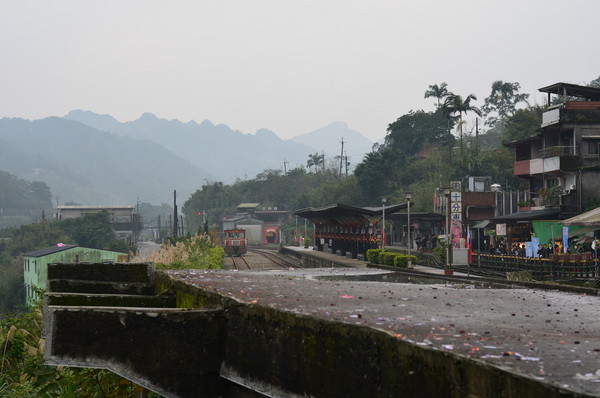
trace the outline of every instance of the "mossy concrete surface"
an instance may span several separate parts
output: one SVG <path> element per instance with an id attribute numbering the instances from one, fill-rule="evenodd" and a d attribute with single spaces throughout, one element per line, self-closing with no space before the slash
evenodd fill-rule
<path id="1" fill-rule="evenodd" d="M 151 282 L 154 274 L 154 266 L 150 263 L 51 263 L 48 267 L 48 279 L 72 279 L 94 281 L 112 281 L 141 283 L 146 282 Z"/>
<path id="2" fill-rule="evenodd" d="M 157 281 L 175 291 L 180 288 L 197 303 L 203 295 L 209 303 L 222 305 L 227 321 L 221 376 L 268 396 L 283 397 L 502 397 L 600 397 L 600 377 L 596 372 L 600 367 L 600 340 L 597 335 L 600 325 L 595 315 L 600 301 L 598 297 L 517 287 L 480 289 L 462 282 L 456 285 L 371 282 L 356 280 L 344 281 L 345 276 L 386 272 L 382 270 L 329 268 L 325 269 L 274 271 L 207 271 L 203 272 L 167 271 L 158 273 Z"/>
<path id="3" fill-rule="evenodd" d="M 118 307 L 175 308 L 176 304 L 175 297 L 171 296 L 137 295 L 131 295 L 113 294 L 109 295 L 105 294 L 69 293 L 47 293 L 45 296 L 48 305 L 65 306 L 101 306 Z"/>
<path id="4" fill-rule="evenodd" d="M 50 322 L 48 326 L 51 336 L 45 358 L 46 364 L 53 365 L 105 368 L 167 397 L 218 397 L 223 390 L 223 379 L 218 375 L 222 360 L 223 338 L 226 322 L 221 310 L 142 309 L 138 308 L 78 307 L 49 306 L 46 312 Z"/>
<path id="5" fill-rule="evenodd" d="M 68 305 L 49 305 L 50 294 L 46 301 L 45 333 L 48 337 L 47 363 L 57 365 L 105 367 L 168 397 L 366 397 L 428 397 L 475 398 L 600 397 L 600 337 L 600 321 L 597 316 L 600 298 L 583 294 L 546 291 L 523 287 L 481 289 L 464 281 L 456 284 L 432 283 L 428 284 L 373 282 L 372 276 L 387 272 L 382 270 L 329 268 L 273 271 L 180 270 L 156 272 L 153 279 L 155 296 L 172 296 L 178 308 L 169 309 Z"/>

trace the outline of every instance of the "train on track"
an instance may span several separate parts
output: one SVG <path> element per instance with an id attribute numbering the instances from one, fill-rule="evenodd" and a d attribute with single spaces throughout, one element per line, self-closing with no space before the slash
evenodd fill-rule
<path id="1" fill-rule="evenodd" d="M 246 231 L 242 229 L 228 229 L 223 231 L 223 245 L 225 251 L 228 256 L 240 256 L 246 253 L 248 244 L 246 236 Z"/>

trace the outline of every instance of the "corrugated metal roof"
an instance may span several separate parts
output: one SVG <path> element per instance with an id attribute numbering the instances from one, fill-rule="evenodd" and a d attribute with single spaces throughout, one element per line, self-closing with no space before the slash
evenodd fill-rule
<path id="1" fill-rule="evenodd" d="M 239 208 L 255 208 L 259 206 L 261 204 L 259 203 L 241 203 L 236 207 Z"/>
<path id="2" fill-rule="evenodd" d="M 600 207 L 589 211 L 568 219 L 564 220 L 562 223 L 567 226 L 573 226 L 600 227 Z"/>
<path id="3" fill-rule="evenodd" d="M 309 208 L 297 210 L 293 214 L 297 216 L 309 219 L 316 223 L 335 223 L 343 225 L 359 224 L 371 219 L 375 219 L 382 216 L 383 212 L 383 207 L 366 207 L 362 208 L 343 204 L 332 204 L 317 208 Z M 391 214 L 408 207 L 406 203 L 404 204 L 394 205 L 385 207 L 386 214 Z"/>
<path id="4" fill-rule="evenodd" d="M 513 213 L 501 216 L 495 217 L 492 221 L 528 221 L 532 220 L 555 219 L 559 215 L 560 211 L 557 209 L 546 209 L 542 210 L 533 210 Z"/>
<path id="5" fill-rule="evenodd" d="M 114 205 L 110 206 L 98 205 L 64 205 L 56 207 L 57 209 L 64 210 L 70 210 L 74 209 L 79 210 L 100 210 L 104 209 L 108 210 L 109 209 L 135 209 L 136 206 L 130 205 Z"/>
<path id="6" fill-rule="evenodd" d="M 53 246 L 38 250 L 27 253 L 22 256 L 31 257 L 40 257 L 71 249 L 75 247 L 78 247 L 80 245 L 66 245 L 62 246 Z"/>

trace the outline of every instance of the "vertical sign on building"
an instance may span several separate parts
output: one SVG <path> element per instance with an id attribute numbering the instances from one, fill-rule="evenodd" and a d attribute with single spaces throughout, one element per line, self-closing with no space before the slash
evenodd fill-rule
<path id="1" fill-rule="evenodd" d="M 462 186 L 460 181 L 452 181 L 450 184 L 450 210 L 452 238 L 456 247 L 458 247 L 458 243 L 462 236 Z"/>

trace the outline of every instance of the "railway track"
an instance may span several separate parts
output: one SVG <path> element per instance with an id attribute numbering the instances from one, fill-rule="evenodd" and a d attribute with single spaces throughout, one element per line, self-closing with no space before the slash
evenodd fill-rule
<path id="1" fill-rule="evenodd" d="M 288 269 L 291 268 L 299 268 L 299 265 L 284 258 L 275 254 L 268 250 L 262 250 L 249 248 L 248 251 L 252 253 L 257 254 L 268 260 L 271 263 L 275 264 L 276 266 Z"/>
<path id="2" fill-rule="evenodd" d="M 243 257 L 242 256 L 238 257 L 230 256 L 231 260 L 233 264 L 234 269 L 236 270 L 240 270 L 240 266 L 244 269 L 252 269 L 252 267 L 247 260 Z"/>

